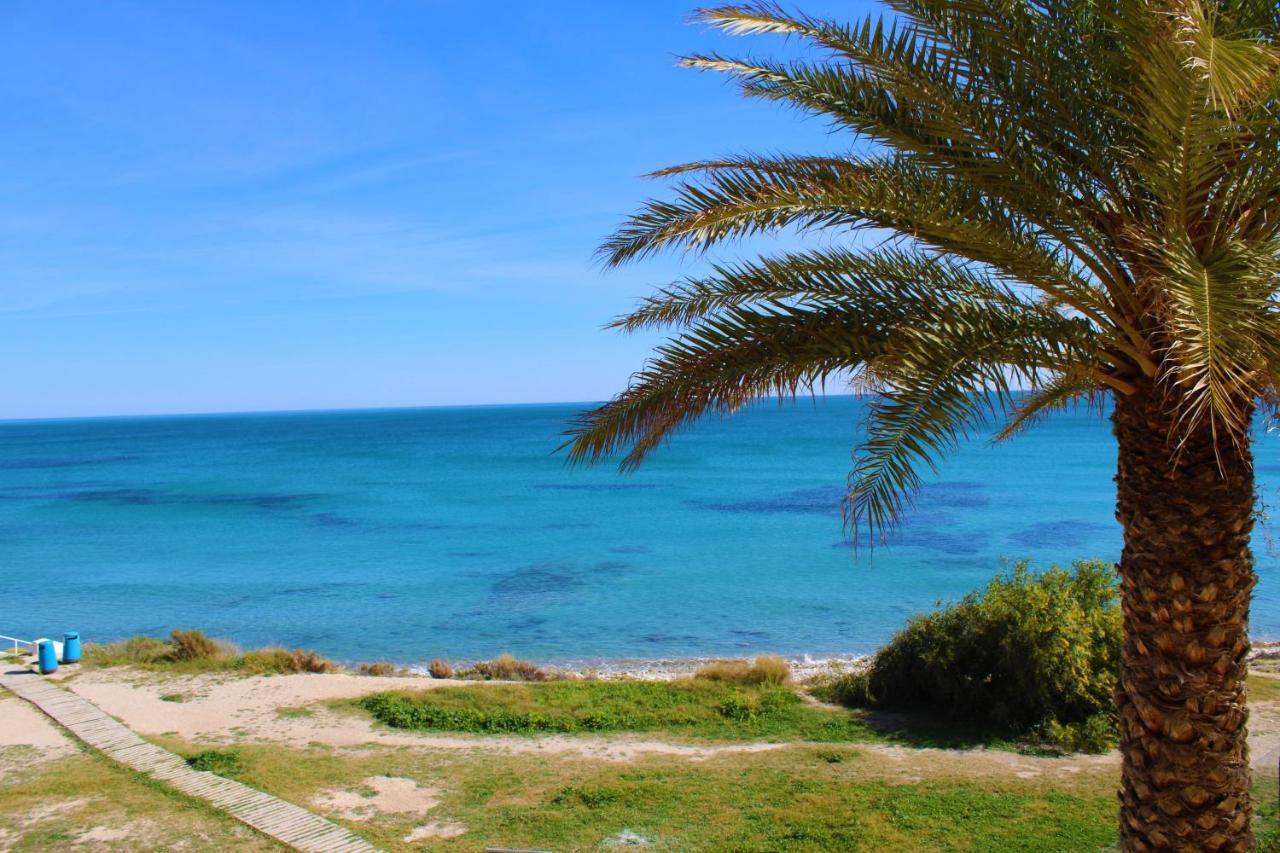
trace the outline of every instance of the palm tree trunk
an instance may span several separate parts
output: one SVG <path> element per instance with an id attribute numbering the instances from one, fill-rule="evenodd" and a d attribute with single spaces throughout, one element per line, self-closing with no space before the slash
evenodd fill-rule
<path id="1" fill-rule="evenodd" d="M 1252 457 L 1206 427 L 1197 429 L 1177 453 L 1170 443 L 1172 416 L 1151 389 L 1126 397 L 1118 395 L 1112 422 L 1119 445 L 1117 516 L 1125 532 L 1120 566 L 1124 632 L 1117 696 L 1122 757 L 1121 850 L 1252 851 L 1253 847 L 1245 688 L 1250 593 L 1255 583 L 1249 540 L 1253 522 L 1254 488 Z"/>

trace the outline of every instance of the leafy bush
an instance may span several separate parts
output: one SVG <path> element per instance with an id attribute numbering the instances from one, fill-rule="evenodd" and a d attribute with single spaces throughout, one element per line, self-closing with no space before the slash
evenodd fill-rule
<path id="1" fill-rule="evenodd" d="M 487 680 L 530 681 L 540 682 L 549 680 L 549 674 L 531 662 L 520 660 L 508 653 L 504 653 L 492 661 L 484 661 L 474 664 L 470 670 L 462 674 L 464 676 L 473 674 Z"/>
<path id="2" fill-rule="evenodd" d="M 432 678 L 441 679 L 445 679 L 452 678 L 454 674 L 453 668 L 447 661 L 440 659 L 434 659 L 429 664 L 428 671 Z"/>
<path id="3" fill-rule="evenodd" d="M 992 579 L 984 591 L 967 595 L 958 602 L 912 619 L 874 658 L 868 671 L 835 679 L 814 691 L 822 698 L 850 705 L 946 713 L 956 719 L 976 722 L 1006 734 L 1023 735 L 1038 732 L 1073 748 L 1102 749 L 1115 738 L 1111 716 L 1121 640 L 1121 618 L 1115 573 L 1107 563 L 1081 561 L 1068 571 L 1055 567 L 1037 575 L 1023 563 Z"/>
<path id="4" fill-rule="evenodd" d="M 791 679 L 790 666 L 785 659 L 777 656 L 760 656 L 752 663 L 742 660 L 728 660 L 714 661 L 704 665 L 695 673 L 695 678 L 739 684 L 756 685 L 764 684 L 779 686 L 789 683 Z"/>

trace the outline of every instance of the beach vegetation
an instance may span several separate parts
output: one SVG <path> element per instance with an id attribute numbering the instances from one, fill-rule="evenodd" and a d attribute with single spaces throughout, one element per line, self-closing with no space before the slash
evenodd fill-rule
<path id="1" fill-rule="evenodd" d="M 701 415 L 729 415 L 764 397 L 790 397 L 850 381 L 868 405 L 844 506 L 855 542 L 870 544 L 893 528 L 942 459 L 972 435 L 1011 439 L 1061 407 L 1080 406 L 1109 415 L 1118 446 L 1116 518 L 1123 528 L 1121 670 L 1115 707 L 1124 756 L 1119 827 L 1121 849 L 1253 849 L 1245 693 L 1250 596 L 1256 581 L 1249 541 L 1255 518 L 1254 422 L 1280 400 L 1280 24 L 1275 3 L 1252 0 L 1134 0 L 1126 3 L 893 0 L 891 16 L 846 23 L 787 12 L 771 2 L 702 9 L 695 18 L 729 36 L 787 38 L 811 49 L 776 60 L 715 54 L 687 56 L 684 66 L 726 76 L 747 95 L 827 120 L 842 141 L 815 155 L 745 153 L 676 165 L 655 173 L 675 186 L 640 206 L 600 247 L 605 264 L 616 266 L 664 251 L 698 254 L 753 238 L 786 237 L 756 258 L 713 258 L 707 270 L 665 285 L 614 324 L 619 330 L 672 332 L 619 395 L 573 422 L 567 444 L 571 462 L 616 459 L 628 470 Z"/>
<path id="2" fill-rule="evenodd" d="M 722 660 L 709 662 L 699 667 L 695 674 L 695 678 L 749 685 L 772 685 L 777 686 L 789 684 L 791 680 L 791 665 L 781 656 L 758 656 L 754 661 L 738 660 Z"/>
<path id="3" fill-rule="evenodd" d="M 395 675 L 399 669 L 393 663 L 386 661 L 360 663 L 357 672 L 361 675 L 380 677 Z"/>
<path id="4" fill-rule="evenodd" d="M 553 674 L 531 662 L 519 659 L 508 653 L 503 653 L 493 660 L 474 663 L 470 668 L 456 673 L 459 678 L 472 678 L 484 680 L 524 681 L 546 681 L 552 678 Z M 450 677 L 448 676 L 436 676 L 432 677 Z"/>
<path id="5" fill-rule="evenodd" d="M 440 659 L 433 659 L 428 666 L 428 672 L 432 678 L 441 679 L 448 679 L 454 677 L 454 669 L 446 660 Z"/>
<path id="6" fill-rule="evenodd" d="M 275 647 L 267 647 L 246 652 L 234 660 L 232 668 L 246 674 L 326 673 L 339 671 L 342 667 L 312 650 L 297 649 L 291 650 Z"/>
<path id="7" fill-rule="evenodd" d="M 270 647 L 243 652 L 233 644 L 208 637 L 198 630 L 173 630 L 168 641 L 144 635 L 104 644 L 90 643 L 83 645 L 82 665 L 89 668 L 128 666 L 149 669 L 188 672 L 211 671 L 234 671 L 251 675 L 297 673 L 321 673 L 338 671 L 341 667 L 314 651 L 299 649 L 292 650 Z"/>
<path id="8" fill-rule="evenodd" d="M 195 661 L 216 659 L 233 653 L 232 649 L 208 637 L 200 630 L 188 630 L 176 629 L 171 632 L 169 644 L 165 652 L 167 659 L 174 661 Z"/>
<path id="9" fill-rule="evenodd" d="M 199 752 L 187 758 L 186 762 L 193 770 L 209 772 L 230 778 L 238 778 L 243 770 L 238 752 L 233 749 L 207 749 Z"/>
<path id="10" fill-rule="evenodd" d="M 356 705 L 384 724 L 396 728 L 488 734 L 559 734 L 628 732 L 662 732 L 679 737 L 725 740 L 797 739 L 819 741 L 861 741 L 885 739 L 889 736 L 872 729 L 857 712 L 808 706 L 791 688 L 763 683 L 747 684 L 695 678 L 672 681 L 559 681 L 536 684 L 464 685 L 413 692 L 401 691 L 382 692 L 356 701 Z"/>
<path id="11" fill-rule="evenodd" d="M 911 620 L 873 657 L 867 669 L 820 682 L 814 688 L 815 696 L 853 706 L 930 712 L 988 727 L 992 732 L 1011 737 L 1034 736 L 1067 750 L 1103 751 L 1115 745 L 1114 696 L 1121 642 L 1121 620 L 1118 585 L 1113 566 L 1102 562 L 1079 561 L 1069 570 L 1054 567 L 1036 574 L 1023 562 L 992 579 L 985 589 Z"/>

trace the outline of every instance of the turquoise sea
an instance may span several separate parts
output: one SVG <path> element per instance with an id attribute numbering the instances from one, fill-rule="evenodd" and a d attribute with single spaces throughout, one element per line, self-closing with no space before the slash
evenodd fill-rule
<path id="1" fill-rule="evenodd" d="M 709 420 L 663 449 L 637 474 L 620 475 L 610 466 L 570 470 L 555 451 L 566 423 L 582 404 L 4 422 L 0 434 L 0 634 L 53 635 L 75 628 L 89 641 L 194 626 L 245 645 L 310 646 L 338 659 L 419 662 L 438 656 L 466 660 L 508 651 L 544 661 L 777 653 L 820 656 L 866 652 L 886 640 L 909 615 L 979 586 L 1007 560 L 1029 558 L 1037 564 L 1118 556 L 1120 533 L 1113 519 L 1114 444 L 1106 420 L 1084 411 L 1061 414 L 1020 439 L 994 447 L 980 437 L 946 464 L 919 496 L 914 514 L 887 545 L 850 551 L 839 505 L 863 409 L 856 397 L 831 397 L 791 404 L 765 403 L 728 421 Z M 1280 637 L 1280 564 L 1262 534 L 1255 537 L 1261 580 L 1254 603 L 1254 635 Z M 1263 501 L 1280 487 L 1271 437 L 1258 446 Z"/>

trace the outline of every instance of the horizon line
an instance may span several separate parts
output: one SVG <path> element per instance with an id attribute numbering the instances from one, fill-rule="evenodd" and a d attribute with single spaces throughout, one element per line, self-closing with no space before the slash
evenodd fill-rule
<path id="1" fill-rule="evenodd" d="M 83 415 L 34 416 L 30 417 L 0 417 L 0 425 L 101 420 L 127 420 L 251 416 L 280 416 L 318 414 L 334 414 L 423 411 L 430 410 L 568 406 L 599 406 L 607 400 L 562 400 L 533 402 L 500 402 L 380 406 L 330 407 L 252 410 L 229 410 Z M 752 402 L 763 402 L 774 400 L 781 402 L 798 401 L 804 397 L 819 398 L 862 397 L 865 393 L 839 393 L 820 393 L 800 395 L 790 398 L 774 396 L 762 397 Z"/>

